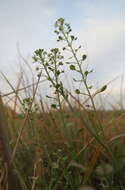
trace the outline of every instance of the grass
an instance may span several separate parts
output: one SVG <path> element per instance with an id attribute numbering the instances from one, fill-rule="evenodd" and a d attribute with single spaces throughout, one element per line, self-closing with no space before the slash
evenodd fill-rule
<path id="1" fill-rule="evenodd" d="M 11 103 L 11 107 L 6 106 L 1 102 L 0 132 L 1 132 L 0 140 L 2 146 L 0 150 L 2 159 L 2 166 L 6 166 L 6 181 L 3 177 L 1 184 L 1 189 L 42 190 L 117 190 L 121 190 L 125 189 L 125 143 L 124 145 L 125 134 L 124 127 L 125 119 L 124 109 L 118 110 L 97 110 L 95 103 L 94 98 L 102 93 L 106 90 L 107 86 L 106 84 L 93 93 L 93 87 L 88 82 L 89 74 L 93 72 L 88 70 L 84 62 L 87 56 L 84 53 L 80 58 L 81 45 L 77 48 L 72 45 L 78 39 L 70 33 L 72 30 L 69 24 L 66 23 L 64 19 L 61 18 L 56 21 L 55 28 L 55 32 L 57 35 L 57 41 L 62 41 L 64 45 L 63 49 L 65 55 L 68 51 L 69 55 L 68 60 L 62 55 L 62 51 L 57 48 L 51 49 L 49 53 L 42 49 L 37 49 L 34 53 L 33 58 L 37 65 L 37 82 L 35 82 L 33 72 L 32 77 L 33 84 L 21 88 L 21 83 L 25 84 L 25 78 L 28 79 L 24 70 L 15 89 L 4 74 L 2 75 L 13 91 L 1 96 L 4 100 L 12 96 Z M 49 95 L 47 93 L 48 104 L 45 103 L 38 92 L 40 91 L 39 84 L 45 80 L 49 82 L 49 87 L 53 94 Z M 63 77 L 66 68 L 73 76 L 74 86 L 74 90 L 70 91 L 64 86 Z M 80 102 L 80 97 L 85 98 L 84 103 Z M 5 168 L 1 173 L 5 174 Z M 28 66 L 30 72 L 32 67 Z M 23 61 L 27 63 L 24 58 Z M 23 91 L 23 95 L 20 93 Z"/>

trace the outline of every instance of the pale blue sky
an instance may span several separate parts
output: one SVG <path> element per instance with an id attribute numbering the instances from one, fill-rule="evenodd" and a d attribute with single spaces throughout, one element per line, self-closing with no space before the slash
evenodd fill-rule
<path id="1" fill-rule="evenodd" d="M 78 37 L 80 42 L 84 47 L 88 55 L 88 59 L 87 61 L 91 68 L 94 68 L 95 72 L 91 77 L 98 81 L 107 82 L 113 78 L 118 75 L 125 74 L 125 0 L 56 0 L 0 0 L 0 70 L 6 74 L 11 79 L 15 76 L 11 74 L 14 73 L 18 68 L 17 59 L 17 44 L 19 44 L 20 50 L 23 55 L 26 56 L 29 54 L 32 55 L 34 50 L 38 48 L 44 48 L 48 49 L 54 47 L 56 42 L 55 36 L 53 32 L 54 28 L 53 27 L 55 20 L 60 17 L 64 17 L 71 25 L 74 32 Z"/>

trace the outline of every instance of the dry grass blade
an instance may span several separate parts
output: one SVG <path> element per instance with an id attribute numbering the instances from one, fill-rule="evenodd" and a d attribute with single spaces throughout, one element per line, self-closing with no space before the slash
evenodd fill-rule
<path id="1" fill-rule="evenodd" d="M 102 148 L 101 145 L 97 145 L 96 148 L 96 149 L 93 155 L 91 160 L 90 161 L 88 168 L 85 175 L 84 182 L 85 184 L 87 182 L 91 175 L 95 166 L 100 154 Z"/>
<path id="2" fill-rule="evenodd" d="M 20 91 L 22 91 L 33 86 L 33 85 L 37 85 L 37 81 L 36 83 L 31 83 L 33 84 L 28 85 L 25 87 L 15 90 L 15 89 L 12 91 L 8 93 L 1 95 L 1 97 L 5 97 L 11 95 Z M 41 80 L 43 81 L 39 81 L 39 84 L 46 81 L 47 80 Z"/>
<path id="3" fill-rule="evenodd" d="M 118 135 L 117 135 L 114 137 L 110 139 L 109 143 L 113 143 L 113 141 L 117 140 L 123 137 L 125 137 L 125 133 L 122 134 Z"/>
<path id="4" fill-rule="evenodd" d="M 1 182 L 0 186 L 5 190 L 5 189 L 8 184 L 8 189 L 12 189 L 16 190 L 17 188 L 17 180 L 15 175 L 14 177 L 12 165 L 10 165 L 10 157 L 11 159 L 10 155 L 7 141 L 6 134 L 5 129 L 6 131 L 7 125 L 5 117 L 6 118 L 4 111 L 4 108 L 1 97 L 0 98 L 0 156 L 1 176 L 0 175 Z"/>
<path id="5" fill-rule="evenodd" d="M 21 73 L 18 80 L 17 86 L 15 91 L 16 91 L 14 102 L 14 109 L 13 107 L 14 113 L 16 113 L 17 103 L 18 97 L 18 93 L 19 91 L 18 90 L 21 84 L 22 76 L 23 78 L 23 73 Z"/>
<path id="6" fill-rule="evenodd" d="M 15 146 L 12 153 L 11 159 L 11 163 L 12 163 L 15 157 L 16 152 L 18 147 L 19 142 L 22 135 L 23 130 L 24 128 L 29 115 L 30 110 L 31 112 L 32 106 L 34 101 L 38 86 L 40 81 L 40 77 L 39 76 L 37 83 L 36 82 L 36 87 L 33 95 L 31 104 L 30 105 L 29 110 L 27 110 L 26 115 L 24 119 L 24 121 L 21 128 L 19 132 L 19 134 L 17 138 Z"/>
<path id="7" fill-rule="evenodd" d="M 93 100 L 95 96 L 102 92 L 103 92 L 102 89 L 104 87 L 101 88 L 97 90 L 96 91 L 96 92 L 92 94 L 92 95 Z M 110 83 L 111 83 L 117 79 L 119 77 L 115 77 L 114 79 L 110 81 L 105 85 L 103 85 L 107 87 Z M 90 97 L 89 97 L 81 104 L 85 105 L 90 99 Z"/>
<path id="8" fill-rule="evenodd" d="M 13 86 L 4 74 L 1 72 L 1 74 L 5 80 L 11 88 L 13 91 L 13 93 L 17 94 L 15 89 Z M 19 96 L 17 95 L 17 97 L 20 103 L 21 103 L 21 100 Z M 1 97 L 3 97 L 2 95 Z"/>

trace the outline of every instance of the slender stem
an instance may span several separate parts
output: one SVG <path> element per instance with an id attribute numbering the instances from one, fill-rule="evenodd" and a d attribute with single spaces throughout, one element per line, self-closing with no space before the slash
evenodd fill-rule
<path id="1" fill-rule="evenodd" d="M 93 98 L 91 94 L 87 84 L 86 79 L 82 70 L 82 68 L 76 55 L 76 53 L 73 48 L 72 45 L 72 44 L 70 41 L 69 43 L 68 36 L 67 37 L 64 31 L 62 31 L 63 37 L 64 35 L 65 40 L 67 43 L 69 47 L 70 48 L 74 58 L 75 59 L 77 64 L 79 68 L 80 74 L 81 72 L 82 79 L 86 89 L 91 101 L 93 108 L 95 113 L 97 113 Z M 110 149 L 98 136 L 99 132 L 98 134 L 97 127 L 96 129 L 97 135 L 94 135 L 96 134 L 92 132 L 92 129 L 91 131 L 89 127 L 88 129 L 89 131 L 96 139 L 104 148 L 109 154 L 111 157 L 113 161 L 114 165 L 115 166 L 116 166 L 116 162 L 114 158 L 114 156 L 111 150 Z M 98 120 L 100 129 L 101 129 L 103 136 L 104 139 L 104 131 L 102 126 L 100 122 L 100 120 Z"/>
<path id="2" fill-rule="evenodd" d="M 17 138 L 16 143 L 13 150 L 10 163 L 12 163 L 14 160 L 16 153 L 19 143 L 20 140 L 22 135 L 23 130 L 25 126 L 26 122 L 28 118 L 29 113 L 32 108 L 33 103 L 34 101 L 38 86 L 40 81 L 40 77 L 38 77 L 38 79 L 34 93 L 32 99 L 32 101 L 28 110 L 26 113 L 26 115 L 21 128 L 19 132 L 19 134 Z"/>

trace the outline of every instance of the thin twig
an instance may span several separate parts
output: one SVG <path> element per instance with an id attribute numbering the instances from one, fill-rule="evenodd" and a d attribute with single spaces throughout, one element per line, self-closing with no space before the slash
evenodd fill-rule
<path id="1" fill-rule="evenodd" d="M 29 88 L 34 85 L 37 85 L 37 82 L 36 82 L 34 83 L 33 83 L 25 87 L 15 90 L 12 91 L 6 94 L 2 94 L 1 96 L 2 98 L 13 94 L 26 89 Z M 39 82 L 40 83 L 47 81 L 46 80 L 46 79 Z"/>

